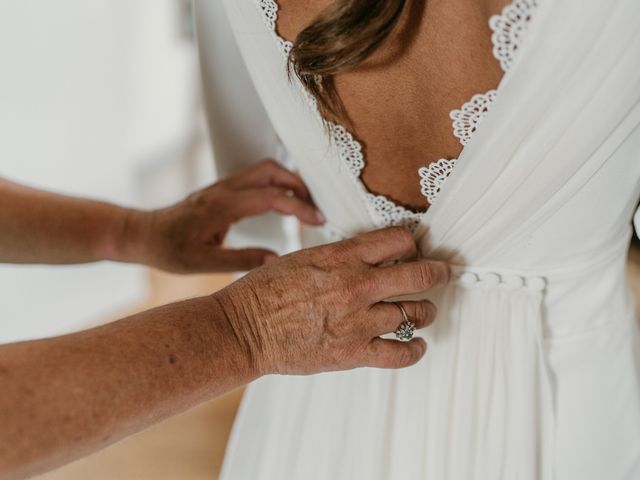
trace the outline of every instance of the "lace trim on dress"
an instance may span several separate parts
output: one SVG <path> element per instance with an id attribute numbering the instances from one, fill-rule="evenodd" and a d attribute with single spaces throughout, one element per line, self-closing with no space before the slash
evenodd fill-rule
<path id="1" fill-rule="evenodd" d="M 350 175 L 362 187 L 370 214 L 374 217 L 374 223 L 380 228 L 393 225 L 402 225 L 413 231 L 418 225 L 422 213 L 413 211 L 399 205 L 382 195 L 376 195 L 366 191 L 360 179 L 361 173 L 365 165 L 364 157 L 361 145 L 342 125 L 330 124 L 330 133 L 341 160 L 347 167 Z"/>
<path id="2" fill-rule="evenodd" d="M 521 45 L 533 16 L 533 12 L 538 4 L 538 0 L 515 0 L 510 4 L 505 6 L 499 15 L 493 15 L 488 22 L 492 31 L 493 55 L 500 63 L 502 69 L 506 72 L 511 66 Z M 466 146 L 482 121 L 488 113 L 491 106 L 496 100 L 498 92 L 495 88 L 483 94 L 476 94 L 460 108 L 451 112 L 453 133 L 463 146 Z M 421 192 L 432 205 L 447 179 L 453 171 L 457 159 L 441 159 L 419 169 Z"/>
<path id="3" fill-rule="evenodd" d="M 334 144 L 337 148 L 340 157 L 342 161 L 347 167 L 350 174 L 354 177 L 359 178 L 365 165 L 364 156 L 362 152 L 362 147 L 344 127 L 340 125 L 330 124 L 329 129 Z"/>
<path id="4" fill-rule="evenodd" d="M 267 27 L 272 33 L 280 46 L 284 54 L 288 56 L 293 46 L 292 42 L 286 40 L 277 34 L 277 30 L 276 25 L 278 13 L 278 6 L 275 0 L 257 0 L 257 5 L 261 12 L 265 23 Z"/>
<path id="5" fill-rule="evenodd" d="M 495 100 L 497 96 L 497 90 L 491 90 L 484 94 L 477 94 L 473 96 L 471 100 L 465 103 L 460 109 L 454 110 L 450 113 L 450 117 L 453 121 L 453 133 L 460 141 L 463 146 L 467 144 L 476 131 L 478 126 L 487 114 L 491 105 Z"/>
<path id="6" fill-rule="evenodd" d="M 403 225 L 414 231 L 424 213 L 403 208 L 383 195 L 376 195 L 368 191 L 360 177 L 365 164 L 362 146 L 342 125 L 328 123 L 330 136 L 341 160 L 347 167 L 350 175 L 363 198 L 377 227 Z M 489 25 L 492 30 L 493 54 L 505 72 L 511 67 L 539 0 L 514 0 L 499 13 L 490 18 Z M 476 94 L 458 110 L 453 110 L 450 114 L 454 134 L 463 146 L 468 143 L 489 111 L 490 107 L 497 97 L 497 90 L 491 90 L 483 94 Z M 439 159 L 419 169 L 421 192 L 432 205 L 447 179 L 454 169 L 457 159 Z M 262 14 L 265 24 L 277 42 L 283 55 L 287 58 L 294 44 L 279 36 L 276 28 L 278 12 L 277 0 L 256 0 L 256 4 Z M 303 89 L 311 108 L 319 114 L 315 100 Z"/>
<path id="7" fill-rule="evenodd" d="M 445 158 L 439 160 L 419 169 L 421 191 L 422 195 L 426 197 L 430 204 L 434 202 L 442 186 L 453 170 L 457 159 L 443 159 Z"/>
<path id="8" fill-rule="evenodd" d="M 376 195 L 366 191 L 366 197 L 368 201 L 370 210 L 376 220 L 376 227 L 381 228 L 389 226 L 403 226 L 407 228 L 412 232 L 416 229 L 422 216 L 422 212 L 415 212 L 402 206 L 397 204 L 383 195 Z"/>
<path id="9" fill-rule="evenodd" d="M 493 54 L 500 63 L 502 68 L 505 72 L 510 68 L 524 39 L 534 12 L 538 5 L 538 0 L 514 0 L 511 4 L 507 5 L 502 11 L 500 15 L 495 15 L 490 18 L 489 25 L 492 31 Z"/>
<path id="10" fill-rule="evenodd" d="M 362 145 L 341 125 L 328 122 L 329 132 L 332 141 L 342 162 L 347 166 L 350 175 L 363 198 L 369 212 L 377 228 L 402 225 L 414 231 L 423 213 L 410 210 L 397 204 L 383 195 L 376 195 L 368 191 L 360 177 L 365 164 Z M 265 23 L 280 47 L 281 53 L 287 58 L 294 44 L 279 36 L 276 28 L 278 12 L 278 6 L 275 0 L 256 0 L 257 5 L 263 17 Z M 319 114 L 315 100 L 303 89 L 311 108 Z"/>

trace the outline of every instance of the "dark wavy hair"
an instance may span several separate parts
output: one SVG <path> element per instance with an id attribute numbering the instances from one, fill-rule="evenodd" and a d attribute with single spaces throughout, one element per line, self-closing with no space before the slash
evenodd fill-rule
<path id="1" fill-rule="evenodd" d="M 289 56 L 290 71 L 296 75 L 310 94 L 316 99 L 320 111 L 326 119 L 348 118 L 345 108 L 336 90 L 334 81 L 335 75 L 348 71 L 360 65 L 370 57 L 388 37 L 398 22 L 408 0 L 335 0 L 334 4 L 322 11 L 313 22 L 298 34 Z"/>

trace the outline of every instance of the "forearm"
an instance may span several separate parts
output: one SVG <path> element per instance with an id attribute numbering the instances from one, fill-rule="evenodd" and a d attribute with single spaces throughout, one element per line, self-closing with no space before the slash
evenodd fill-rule
<path id="1" fill-rule="evenodd" d="M 255 377 L 245 352 L 237 342 L 234 334 L 214 297 L 203 297 L 148 311 L 102 327 L 71 335 L 38 341 L 0 346 L 0 426 L 0 478 L 30 474 L 74 459 L 112 443 L 155 422 L 250 381 Z"/>
<path id="2" fill-rule="evenodd" d="M 137 232 L 126 232 L 127 228 L 133 228 L 133 223 L 128 220 L 138 212 L 107 203 L 60 195 L 30 188 L 0 179 L 0 263 L 40 263 L 55 264 L 84 263 L 107 259 L 124 260 L 122 251 L 122 239 Z"/>

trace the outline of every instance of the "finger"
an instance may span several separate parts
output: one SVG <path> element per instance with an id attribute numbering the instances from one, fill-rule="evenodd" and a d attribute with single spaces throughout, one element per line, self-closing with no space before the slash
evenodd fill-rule
<path id="1" fill-rule="evenodd" d="M 414 240 L 410 232 L 405 227 L 392 227 L 364 234 L 346 241 L 347 245 L 353 245 L 355 255 L 364 262 L 374 266 L 395 260 L 406 260 L 414 258 L 417 254 L 417 248 Z"/>
<path id="2" fill-rule="evenodd" d="M 427 349 L 427 343 L 421 338 L 415 338 L 408 342 L 403 342 L 379 338 L 374 338 L 367 348 L 365 362 L 366 366 L 378 368 L 390 368 L 394 369 L 407 367 L 415 364 L 423 357 Z"/>
<path id="3" fill-rule="evenodd" d="M 282 166 L 273 159 L 269 159 L 261 162 L 240 172 L 233 177 L 229 179 L 229 185 L 235 188 L 255 188 L 271 186 L 277 186 L 294 192 L 297 197 L 306 200 L 311 200 L 310 194 L 302 179 L 297 175 Z"/>
<path id="4" fill-rule="evenodd" d="M 272 211 L 286 215 L 294 215 L 303 223 L 311 225 L 321 225 L 325 222 L 324 218 L 312 204 L 297 197 L 289 194 L 282 188 L 272 186 L 256 189 L 244 190 L 238 193 L 236 203 L 236 212 L 239 218 L 261 214 L 268 211 Z"/>
<path id="5" fill-rule="evenodd" d="M 372 269 L 368 273 L 367 287 L 372 296 L 369 298 L 380 300 L 400 296 L 420 293 L 447 285 L 452 277 L 449 265 L 445 262 L 429 260 L 418 260 L 397 265 Z"/>
<path id="6" fill-rule="evenodd" d="M 404 320 L 401 310 L 394 303 L 386 302 L 380 302 L 371 308 L 368 316 L 373 335 L 378 336 L 390 333 L 395 332 L 400 325 Z M 399 302 L 406 311 L 408 319 L 415 324 L 417 329 L 422 329 L 432 324 L 436 318 L 437 308 L 432 302 L 426 300 L 422 301 L 407 301 Z"/>
<path id="7" fill-rule="evenodd" d="M 271 251 L 263 249 L 214 249 L 202 265 L 203 271 L 228 272 L 233 272 L 248 271 L 277 259 L 277 254 Z"/>

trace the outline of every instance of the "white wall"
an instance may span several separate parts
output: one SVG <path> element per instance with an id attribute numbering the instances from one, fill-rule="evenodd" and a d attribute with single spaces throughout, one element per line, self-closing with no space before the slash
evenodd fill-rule
<path id="1" fill-rule="evenodd" d="M 144 205 L 145 199 L 136 194 L 143 188 L 144 172 L 152 170 L 155 159 L 183 144 L 193 128 L 196 69 L 194 46 L 180 36 L 177 0 L 0 0 L 0 176 L 41 187 L 131 204 Z M 137 267 L 107 264 L 77 267 L 0 266 L 0 342 L 57 334 L 90 325 L 137 299 L 145 293 L 144 271 Z"/>

